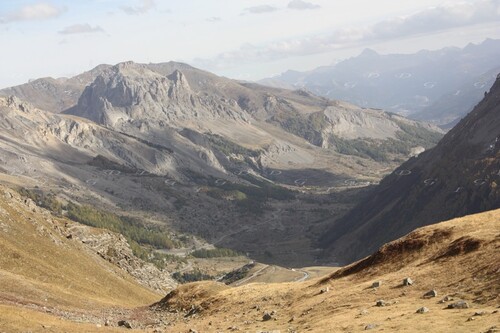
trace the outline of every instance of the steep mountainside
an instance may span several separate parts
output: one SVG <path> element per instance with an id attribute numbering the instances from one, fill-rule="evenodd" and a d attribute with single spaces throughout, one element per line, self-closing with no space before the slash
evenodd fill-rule
<path id="1" fill-rule="evenodd" d="M 429 121 L 445 127 L 449 124 L 457 121 L 471 111 L 471 107 L 480 101 L 484 92 L 494 81 L 498 71 L 491 73 L 492 69 L 500 67 L 500 40 L 487 39 L 479 45 L 470 44 L 463 49 L 455 48 L 446 48 L 435 51 L 424 50 L 414 54 L 397 54 L 381 55 L 372 50 L 366 50 L 360 55 L 331 66 L 321 67 L 308 72 L 300 72 L 290 71 L 271 79 L 261 80 L 262 84 L 279 87 L 304 88 L 316 94 L 333 99 L 345 100 L 358 105 L 381 108 L 393 112 L 406 115 L 416 119 Z"/>
<path id="2" fill-rule="evenodd" d="M 102 230 L 80 226 L 63 218 L 56 218 L 47 211 L 36 206 L 32 200 L 23 198 L 17 193 L 2 186 L 0 192 L 0 324 L 1 331 L 14 332 L 31 330 L 36 331 L 43 328 L 56 331 L 68 331 L 62 319 L 73 321 L 73 331 L 89 331 L 98 324 L 103 326 L 106 318 L 117 322 L 121 314 L 128 313 L 133 308 L 154 302 L 160 298 L 160 292 L 166 292 L 176 285 L 172 283 L 169 288 L 152 288 L 152 280 L 164 285 L 172 282 L 168 275 L 158 271 L 133 256 L 127 246 L 118 236 Z M 134 265 L 137 273 L 141 264 L 144 272 L 152 272 L 150 276 L 134 277 L 127 272 L 126 265 Z M 94 247 L 96 241 L 101 244 L 100 250 Z M 114 256 L 118 253 L 123 253 L 124 257 Z"/>
<path id="3" fill-rule="evenodd" d="M 473 111 L 444 137 L 435 148 L 422 154 L 416 158 L 412 158 L 383 180 L 361 203 L 342 219 L 334 223 L 322 239 L 321 245 L 339 261 L 348 262 L 358 259 L 372 252 L 382 244 L 398 237 L 418 227 L 451 218 L 488 210 L 500 207 L 500 75 L 489 92 Z"/>

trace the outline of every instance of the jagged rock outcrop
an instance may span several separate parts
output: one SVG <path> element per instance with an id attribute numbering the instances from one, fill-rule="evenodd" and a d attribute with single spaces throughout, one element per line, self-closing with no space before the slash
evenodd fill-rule
<path id="1" fill-rule="evenodd" d="M 212 95 L 201 96 L 191 89 L 188 80 L 179 69 L 167 76 L 160 74 L 149 69 L 147 65 L 126 62 L 117 65 L 99 75 L 92 84 L 87 87 L 80 98 L 77 106 L 67 111 L 67 113 L 84 117 L 103 125 L 114 128 L 120 128 L 125 124 L 130 123 L 137 127 L 147 125 L 155 127 L 156 123 L 162 126 L 170 125 L 174 127 L 180 120 L 207 119 L 216 119 L 220 118 L 246 121 L 247 117 L 246 113 L 230 101 L 218 100 Z"/>
<path id="2" fill-rule="evenodd" d="M 147 263 L 138 258 L 134 255 L 130 246 L 124 236 L 104 230 L 98 230 L 85 226 L 75 224 L 67 229 L 67 235 L 71 235 L 71 238 L 83 243 L 96 253 L 106 260 L 117 266 L 135 278 L 140 284 L 159 292 L 167 292 L 176 287 L 177 284 L 168 272 L 159 269 L 151 263 Z"/>

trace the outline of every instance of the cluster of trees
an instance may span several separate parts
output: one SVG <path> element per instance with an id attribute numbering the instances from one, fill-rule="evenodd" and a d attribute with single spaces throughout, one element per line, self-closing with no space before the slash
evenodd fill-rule
<path id="1" fill-rule="evenodd" d="M 324 114 L 321 112 L 312 113 L 309 117 L 303 117 L 297 110 L 290 110 L 290 112 L 277 114 L 272 117 L 272 121 L 279 123 L 280 126 L 289 132 L 305 139 L 314 145 L 321 146 L 323 140 L 321 132 L 325 125 Z"/>
<path id="2" fill-rule="evenodd" d="M 228 140 L 221 136 L 216 134 L 206 134 L 207 138 L 214 147 L 225 155 L 236 154 L 247 156 L 257 157 L 261 152 L 249 149 L 248 149 Z"/>
<path id="3" fill-rule="evenodd" d="M 243 178 L 258 186 L 250 186 L 242 184 L 232 183 L 228 183 L 219 188 L 210 189 L 209 195 L 216 197 L 224 197 L 225 195 L 234 194 L 236 208 L 242 213 L 247 214 L 258 215 L 262 214 L 269 199 L 282 200 L 291 200 L 295 198 L 295 193 L 283 187 L 275 185 L 266 181 L 259 180 L 251 176 L 243 176 Z"/>
<path id="4" fill-rule="evenodd" d="M 216 278 L 215 277 L 204 273 L 199 270 L 193 270 L 195 271 L 185 272 L 176 272 L 172 274 L 172 277 L 178 281 L 180 283 L 186 283 L 199 281 L 208 280 L 213 280 Z"/>
<path id="5" fill-rule="evenodd" d="M 198 258 L 210 258 L 229 257 L 234 257 L 242 255 L 236 251 L 230 249 L 224 248 L 216 248 L 214 249 L 199 249 L 194 251 L 190 253 L 193 257 Z"/>
<path id="6" fill-rule="evenodd" d="M 54 213 L 55 215 L 60 216 L 62 215 L 63 205 L 57 200 L 55 194 L 51 193 L 46 194 L 39 190 L 33 190 L 22 188 L 17 191 L 23 196 L 29 198 L 34 201 L 37 205 L 46 209 Z"/>
<path id="7" fill-rule="evenodd" d="M 149 229 L 144 225 L 138 221 L 127 217 L 121 217 L 112 213 L 100 211 L 89 206 L 79 205 L 73 203 L 69 203 L 64 208 L 67 212 L 67 217 L 77 222 L 87 225 L 95 227 L 107 229 L 114 232 L 120 233 L 128 239 L 133 241 L 141 245 L 149 245 L 155 248 L 163 248 L 170 249 L 175 247 L 176 243 L 170 238 L 166 232 L 158 227 Z"/>

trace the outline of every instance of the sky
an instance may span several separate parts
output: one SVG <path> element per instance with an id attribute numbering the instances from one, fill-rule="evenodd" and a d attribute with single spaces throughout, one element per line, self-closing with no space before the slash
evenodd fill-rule
<path id="1" fill-rule="evenodd" d="M 103 63 L 112 64 L 130 60 L 141 63 L 179 61 L 231 78 L 247 80 L 256 80 L 277 75 L 287 70 L 309 70 L 319 66 L 330 65 L 343 59 L 355 56 L 368 47 L 380 53 L 409 53 L 424 49 L 437 49 L 449 46 L 462 47 L 471 42 L 478 43 L 487 38 L 500 38 L 500 0 L 309 0 L 87 0 L 83 1 L 49 0 L 0 0 L 0 88 L 20 84 L 39 77 L 67 77 L 76 75 Z"/>

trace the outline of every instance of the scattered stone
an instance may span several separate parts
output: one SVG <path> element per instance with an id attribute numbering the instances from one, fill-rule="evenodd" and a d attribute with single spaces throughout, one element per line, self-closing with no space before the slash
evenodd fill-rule
<path id="1" fill-rule="evenodd" d="M 475 317 L 469 317 L 467 320 L 467 322 L 475 320 Z"/>
<path id="2" fill-rule="evenodd" d="M 372 283 L 372 288 L 377 288 L 381 286 L 382 285 L 382 281 L 376 281 Z"/>
<path id="3" fill-rule="evenodd" d="M 437 297 L 438 294 L 436 290 L 431 290 L 427 292 L 422 296 L 425 298 L 430 298 Z"/>
<path id="4" fill-rule="evenodd" d="M 265 312 L 262 318 L 264 322 L 265 321 L 268 321 L 272 319 L 273 318 L 271 314 L 267 312 Z"/>
<path id="5" fill-rule="evenodd" d="M 422 307 L 420 308 L 415 312 L 421 314 L 429 312 L 429 309 L 426 307 Z"/>
<path id="6" fill-rule="evenodd" d="M 379 307 L 383 307 L 387 305 L 387 303 L 383 300 L 377 300 L 376 302 L 376 306 Z"/>
<path id="7" fill-rule="evenodd" d="M 364 309 L 362 310 L 361 310 L 359 314 L 362 315 L 366 315 L 370 312 L 368 310 Z"/>
<path id="8" fill-rule="evenodd" d="M 487 314 L 487 312 L 485 311 L 478 311 L 474 313 L 473 316 L 482 316 Z"/>
<path id="9" fill-rule="evenodd" d="M 96 324 L 97 329 L 98 328 L 101 328 L 103 326 L 100 324 Z"/>
<path id="10" fill-rule="evenodd" d="M 189 328 L 189 333 L 198 333 L 198 331 L 192 328 L 190 330 Z"/>
<path id="11" fill-rule="evenodd" d="M 292 316 L 290 320 L 288 322 L 290 323 L 295 321 L 296 317 L 294 316 Z"/>
<path id="12" fill-rule="evenodd" d="M 329 287 L 325 287 L 327 288 L 324 288 L 320 290 L 320 294 L 323 294 L 329 292 Z"/>
<path id="13" fill-rule="evenodd" d="M 411 286 L 413 284 L 413 280 L 409 277 L 405 278 L 403 281 L 403 285 L 406 286 Z"/>
<path id="14" fill-rule="evenodd" d="M 104 323 L 104 326 L 110 326 L 110 322 L 107 318 Z"/>
<path id="15" fill-rule="evenodd" d="M 120 327 L 124 327 L 130 329 L 132 329 L 132 325 L 127 321 L 123 320 L 119 320 L 121 321 L 118 321 L 118 326 Z"/>
<path id="16" fill-rule="evenodd" d="M 444 298 L 439 301 L 439 303 L 443 303 L 451 301 L 453 301 L 453 298 L 449 296 L 445 296 Z"/>
<path id="17" fill-rule="evenodd" d="M 461 300 L 454 303 L 449 304 L 447 307 L 449 309 L 465 309 L 469 308 L 469 304 L 465 301 Z"/>
<path id="18" fill-rule="evenodd" d="M 374 329 L 378 326 L 375 324 L 369 324 L 365 326 L 365 330 L 369 330 Z"/>

